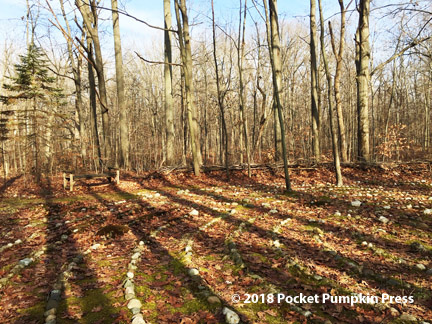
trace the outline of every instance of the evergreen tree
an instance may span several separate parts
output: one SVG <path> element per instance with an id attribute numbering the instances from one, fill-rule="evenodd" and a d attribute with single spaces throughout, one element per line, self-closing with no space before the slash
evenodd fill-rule
<path id="1" fill-rule="evenodd" d="M 62 89 L 55 87 L 55 78 L 49 75 L 48 65 L 48 61 L 40 48 L 33 44 L 28 47 L 26 55 L 20 55 L 20 62 L 15 65 L 16 76 L 10 77 L 11 83 L 2 85 L 8 94 L 0 96 L 0 100 L 8 106 L 15 105 L 15 108 L 1 110 L 3 124 L 5 128 L 2 134 L 5 139 L 7 132 L 6 126 L 8 117 L 14 116 L 17 125 L 24 125 L 24 130 L 26 145 L 28 149 L 32 150 L 33 156 L 33 163 L 29 163 L 34 167 L 35 174 L 39 176 L 43 166 L 46 172 L 52 163 L 52 141 L 53 117 L 56 109 L 61 103 L 62 93 Z M 40 160 L 44 152 L 44 159 Z M 24 105 L 19 105 L 19 103 L 24 103 Z"/>

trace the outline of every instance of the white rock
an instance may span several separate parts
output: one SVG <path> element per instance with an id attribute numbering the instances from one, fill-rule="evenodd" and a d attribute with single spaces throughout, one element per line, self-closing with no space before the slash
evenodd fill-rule
<path id="1" fill-rule="evenodd" d="M 127 271 L 127 276 L 129 279 L 133 279 L 134 277 L 134 273 L 129 271 L 128 273 Z"/>
<path id="2" fill-rule="evenodd" d="M 418 264 L 417 263 L 415 267 L 417 267 L 415 268 L 421 271 L 427 270 L 426 269 L 425 265 L 424 265 L 420 263 Z"/>
<path id="3" fill-rule="evenodd" d="M 29 265 L 33 262 L 33 259 L 31 258 L 26 258 L 21 260 L 20 259 L 19 264 L 25 267 Z"/>
<path id="4" fill-rule="evenodd" d="M 379 221 L 383 223 L 383 224 L 387 224 L 389 221 L 389 219 L 383 216 L 380 216 L 379 219 Z"/>
<path id="5" fill-rule="evenodd" d="M 21 239 L 17 239 L 14 243 L 15 245 L 23 243 L 22 242 L 22 240 Z"/>
<path id="6" fill-rule="evenodd" d="M 189 215 L 192 216 L 198 216 L 199 214 L 199 212 L 195 209 L 193 209 L 190 213 L 189 211 Z"/>
<path id="7" fill-rule="evenodd" d="M 12 247 L 13 245 L 13 243 L 9 243 L 8 242 L 7 247 Z"/>
<path id="8" fill-rule="evenodd" d="M 92 244 L 91 249 L 94 250 L 98 249 L 101 245 L 102 244 L 97 243 L 93 245 Z"/>
<path id="9" fill-rule="evenodd" d="M 363 246 L 367 246 L 369 244 L 365 241 L 364 241 L 360 244 Z"/>
<path id="10" fill-rule="evenodd" d="M 235 209 L 231 209 L 230 212 L 231 216 L 232 215 L 236 214 L 237 211 Z"/>
<path id="11" fill-rule="evenodd" d="M 425 209 L 424 212 L 425 215 L 429 215 L 432 214 L 432 209 Z"/>
<path id="12" fill-rule="evenodd" d="M 142 304 L 141 303 L 138 299 L 131 299 L 128 304 L 128 306 L 127 304 L 128 309 L 137 308 L 141 308 Z"/>
<path id="13" fill-rule="evenodd" d="M 224 307 L 222 311 L 223 314 L 225 315 L 226 321 L 229 324 L 237 324 L 240 322 L 240 318 L 239 317 L 235 312 L 230 309 L 226 307 Z"/>
<path id="14" fill-rule="evenodd" d="M 339 217 L 341 216 L 341 213 L 338 211 L 337 210 L 334 214 L 334 216 Z"/>
<path id="15" fill-rule="evenodd" d="M 188 272 L 190 276 L 195 276 L 199 274 L 199 271 L 197 269 L 193 268 L 188 271 Z"/>
<path id="16" fill-rule="evenodd" d="M 351 204 L 353 207 L 360 207 L 361 203 L 360 201 L 356 200 L 354 201 L 352 201 Z"/>
<path id="17" fill-rule="evenodd" d="M 140 258 L 141 254 L 138 252 L 137 252 L 133 254 L 131 258 L 133 259 L 131 260 L 136 260 Z"/>
<path id="18" fill-rule="evenodd" d="M 388 205 L 387 205 L 382 207 L 385 209 L 388 210 L 392 207 Z"/>
<path id="19" fill-rule="evenodd" d="M 142 316 L 135 316 L 132 321 L 131 323 L 134 324 L 146 324 L 146 323 Z M 140 315 L 142 314 L 137 314 Z"/>
<path id="20" fill-rule="evenodd" d="M 280 248 L 281 244 L 280 244 L 279 240 L 275 240 L 274 242 L 273 240 L 273 244 L 276 248 Z"/>
<path id="21" fill-rule="evenodd" d="M 275 209 L 273 209 L 268 212 L 271 214 L 275 214 L 279 212 Z"/>

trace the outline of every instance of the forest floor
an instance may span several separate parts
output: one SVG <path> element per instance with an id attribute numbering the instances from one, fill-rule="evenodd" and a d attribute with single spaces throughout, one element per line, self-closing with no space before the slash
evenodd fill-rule
<path id="1" fill-rule="evenodd" d="M 46 179 L 38 186 L 30 178 L 18 177 L 11 179 L 0 188 L 0 323 L 144 323 L 235 323 L 238 315 L 242 323 L 387 323 L 421 322 L 432 319 L 432 178 L 429 168 L 421 165 L 406 165 L 391 170 L 343 168 L 345 187 L 335 187 L 331 169 L 291 169 L 293 193 L 284 193 L 282 172 L 255 170 L 251 179 L 241 171 L 233 172 L 231 181 L 227 183 L 223 172 L 213 172 L 197 177 L 181 172 L 166 174 L 150 173 L 144 176 L 123 173 L 120 185 L 108 184 L 103 180 L 78 181 L 74 192 L 64 191 L 61 177 Z M 286 296 L 316 296 L 316 301 L 293 300 Z M 332 300 L 323 301 L 324 296 L 348 296 L 339 303 Z M 402 298 L 390 301 L 390 296 Z M 377 297 L 366 300 L 364 296 Z"/>

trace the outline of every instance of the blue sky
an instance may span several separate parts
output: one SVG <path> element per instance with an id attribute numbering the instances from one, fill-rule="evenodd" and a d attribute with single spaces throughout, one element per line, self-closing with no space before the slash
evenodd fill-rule
<path id="1" fill-rule="evenodd" d="M 0 0 L 0 40 L 7 38 L 16 38 L 24 40 L 24 29 L 25 21 L 21 19 L 26 15 L 26 4 L 25 0 Z M 161 26 L 163 17 L 162 13 L 163 5 L 162 0 L 120 0 L 120 6 L 122 6 L 131 14 L 152 24 Z M 121 29 L 124 36 L 132 41 L 147 41 L 144 39 L 157 37 L 158 33 L 129 18 L 121 17 Z M 279 0 L 278 6 L 281 18 L 289 19 L 294 17 L 307 16 L 309 9 L 309 1 L 305 0 Z M 239 0 L 214 0 L 217 20 L 226 21 L 236 21 L 238 14 Z M 210 15 L 210 0 L 188 0 L 192 20 L 204 24 L 209 20 L 204 15 Z M 338 2 L 335 0 L 324 0 L 324 4 L 327 8 L 331 7 L 335 8 L 333 4 Z M 105 0 L 105 6 L 110 7 L 110 0 Z M 58 1 L 50 0 L 51 5 L 55 6 Z M 252 0 L 248 0 L 249 6 L 252 6 Z M 41 5 L 45 3 L 45 0 L 40 0 Z M 251 8 L 251 12 L 255 12 L 255 8 Z M 261 0 L 256 1 L 261 4 Z M 73 4 L 73 0 L 69 1 Z"/>

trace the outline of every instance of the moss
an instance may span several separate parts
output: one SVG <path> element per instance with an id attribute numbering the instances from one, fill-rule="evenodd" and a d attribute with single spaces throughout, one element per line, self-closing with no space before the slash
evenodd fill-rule
<path id="1" fill-rule="evenodd" d="M 60 303 L 58 310 L 58 314 L 61 314 L 67 311 L 68 305 L 79 305 L 83 313 L 82 318 L 77 322 L 82 323 L 102 323 L 111 324 L 116 316 L 119 312 L 121 308 L 117 308 L 113 306 L 114 301 L 111 297 L 113 293 L 104 294 L 103 289 L 94 289 L 90 290 L 87 290 L 85 296 L 81 298 L 74 297 L 70 297 Z M 102 308 L 99 310 L 97 309 Z"/>
<path id="2" fill-rule="evenodd" d="M 31 307 L 24 309 L 18 310 L 19 313 L 24 315 L 28 315 L 31 319 L 32 320 L 42 320 L 44 317 L 44 315 L 46 303 L 45 301 L 42 301 L 36 304 Z"/>

